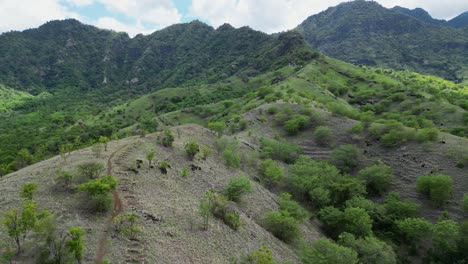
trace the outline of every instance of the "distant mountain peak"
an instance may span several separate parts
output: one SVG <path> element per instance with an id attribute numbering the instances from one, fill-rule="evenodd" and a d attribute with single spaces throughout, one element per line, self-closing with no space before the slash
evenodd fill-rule
<path id="1" fill-rule="evenodd" d="M 395 6 L 395 7 L 390 10 L 392 10 L 400 13 L 405 14 L 424 22 L 433 24 L 438 25 L 445 25 L 448 23 L 444 20 L 434 19 L 427 11 L 421 8 L 417 8 L 411 9 L 399 6 Z"/>
<path id="2" fill-rule="evenodd" d="M 468 25 L 468 11 L 467 11 L 452 19 L 448 22 L 449 25 L 453 27 L 458 28 L 467 27 Z"/>

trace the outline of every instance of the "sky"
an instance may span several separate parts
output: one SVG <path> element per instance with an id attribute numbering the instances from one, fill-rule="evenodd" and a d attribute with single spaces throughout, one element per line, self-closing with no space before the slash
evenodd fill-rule
<path id="1" fill-rule="evenodd" d="M 342 0 L 0 0 L 0 32 L 15 30 L 22 30 L 37 27 L 50 20 L 70 18 L 75 18 L 84 23 L 94 25 L 101 28 L 127 32 L 131 37 L 139 33 L 148 34 L 173 24 L 187 22 L 198 19 L 216 28 L 224 23 L 228 23 L 236 27 L 247 26 L 268 33 L 273 33 L 292 29 L 309 16 L 346 1 Z M 386 7 L 392 7 L 397 5 L 409 8 L 421 7 L 430 13 L 433 17 L 441 19 L 450 19 L 468 10 L 468 0 L 375 0 Z"/>

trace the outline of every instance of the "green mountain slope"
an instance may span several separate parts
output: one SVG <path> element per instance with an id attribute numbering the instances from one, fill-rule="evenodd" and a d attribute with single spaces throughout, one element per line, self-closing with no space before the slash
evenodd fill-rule
<path id="1" fill-rule="evenodd" d="M 468 32 L 463 30 L 428 23 L 415 17 L 382 7 L 377 2 L 363 1 L 352 1 L 332 7 L 321 13 L 311 16 L 295 29 L 302 33 L 311 46 L 330 56 L 355 64 L 361 64 L 386 68 L 407 69 L 418 72 L 437 76 L 458 82 L 468 81 Z"/>
<path id="2" fill-rule="evenodd" d="M 301 63 L 310 59 L 310 52 L 305 49 L 303 54 L 295 54 L 301 50 L 302 40 L 292 33 L 286 33 L 277 37 L 273 37 L 246 27 L 237 29 L 225 24 L 216 30 L 209 26 L 197 21 L 186 24 L 174 25 L 147 36 L 139 35 L 131 40 L 126 34 L 109 31 L 82 24 L 75 20 L 51 21 L 38 28 L 19 32 L 11 32 L 0 35 L 0 59 L 3 63 L 0 67 L 0 82 L 16 89 L 29 91 L 35 93 L 60 87 L 77 87 L 84 91 L 99 89 L 106 89 L 106 94 L 126 89 L 133 93 L 165 87 L 198 82 L 214 82 L 243 71 L 250 76 L 289 63 Z"/>
<path id="3" fill-rule="evenodd" d="M 448 21 L 448 24 L 453 27 L 460 28 L 467 27 L 468 25 L 468 11 L 467 11 L 452 19 Z"/>

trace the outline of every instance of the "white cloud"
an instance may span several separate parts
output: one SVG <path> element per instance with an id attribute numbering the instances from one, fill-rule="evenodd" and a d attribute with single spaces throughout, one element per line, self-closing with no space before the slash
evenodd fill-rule
<path id="1" fill-rule="evenodd" d="M 92 0 L 68 0 L 66 1 L 72 5 L 77 6 L 87 6 L 92 4 L 96 1 Z"/>
<path id="2" fill-rule="evenodd" d="M 208 21 L 215 27 L 227 22 L 237 27 L 241 26 L 248 25 L 255 29 L 264 31 L 270 33 L 282 31 L 294 28 L 309 16 L 346 1 L 342 0 L 273 0 L 218 0 L 214 1 L 210 0 L 192 0 L 192 4 L 190 8 L 190 15 L 201 18 Z M 411 8 L 422 7 L 435 17 L 440 18 L 451 18 L 468 9 L 468 1 L 464 0 L 447 0 L 443 1 L 437 0 L 378 0 L 378 2 L 387 7 L 391 7 L 398 5 Z"/>
<path id="3" fill-rule="evenodd" d="M 29 1 L 7 0 L 0 0 L 0 16 L 1 20 L 0 27 L 0 32 L 3 32 L 13 30 L 23 30 L 29 28 L 37 27 L 46 22 L 51 20 L 68 18 L 72 17 L 77 18 L 81 17 L 77 14 L 70 12 L 60 4 L 58 0 L 39 0 Z"/>

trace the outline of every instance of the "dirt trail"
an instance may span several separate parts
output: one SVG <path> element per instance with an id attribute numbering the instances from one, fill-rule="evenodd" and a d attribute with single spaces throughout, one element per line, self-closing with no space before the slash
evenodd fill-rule
<path id="1" fill-rule="evenodd" d="M 114 208 L 111 216 L 106 221 L 105 226 L 103 232 L 100 237 L 98 243 L 96 257 L 94 261 L 95 264 L 99 264 L 102 262 L 105 255 L 106 243 L 110 232 L 110 228 L 115 217 L 117 217 L 123 210 L 123 205 L 121 200 L 116 190 L 115 189 L 112 193 L 114 204 Z M 126 144 L 112 153 L 109 157 L 107 161 L 107 175 L 112 175 L 112 160 L 115 154 L 121 150 L 126 147 Z"/>

